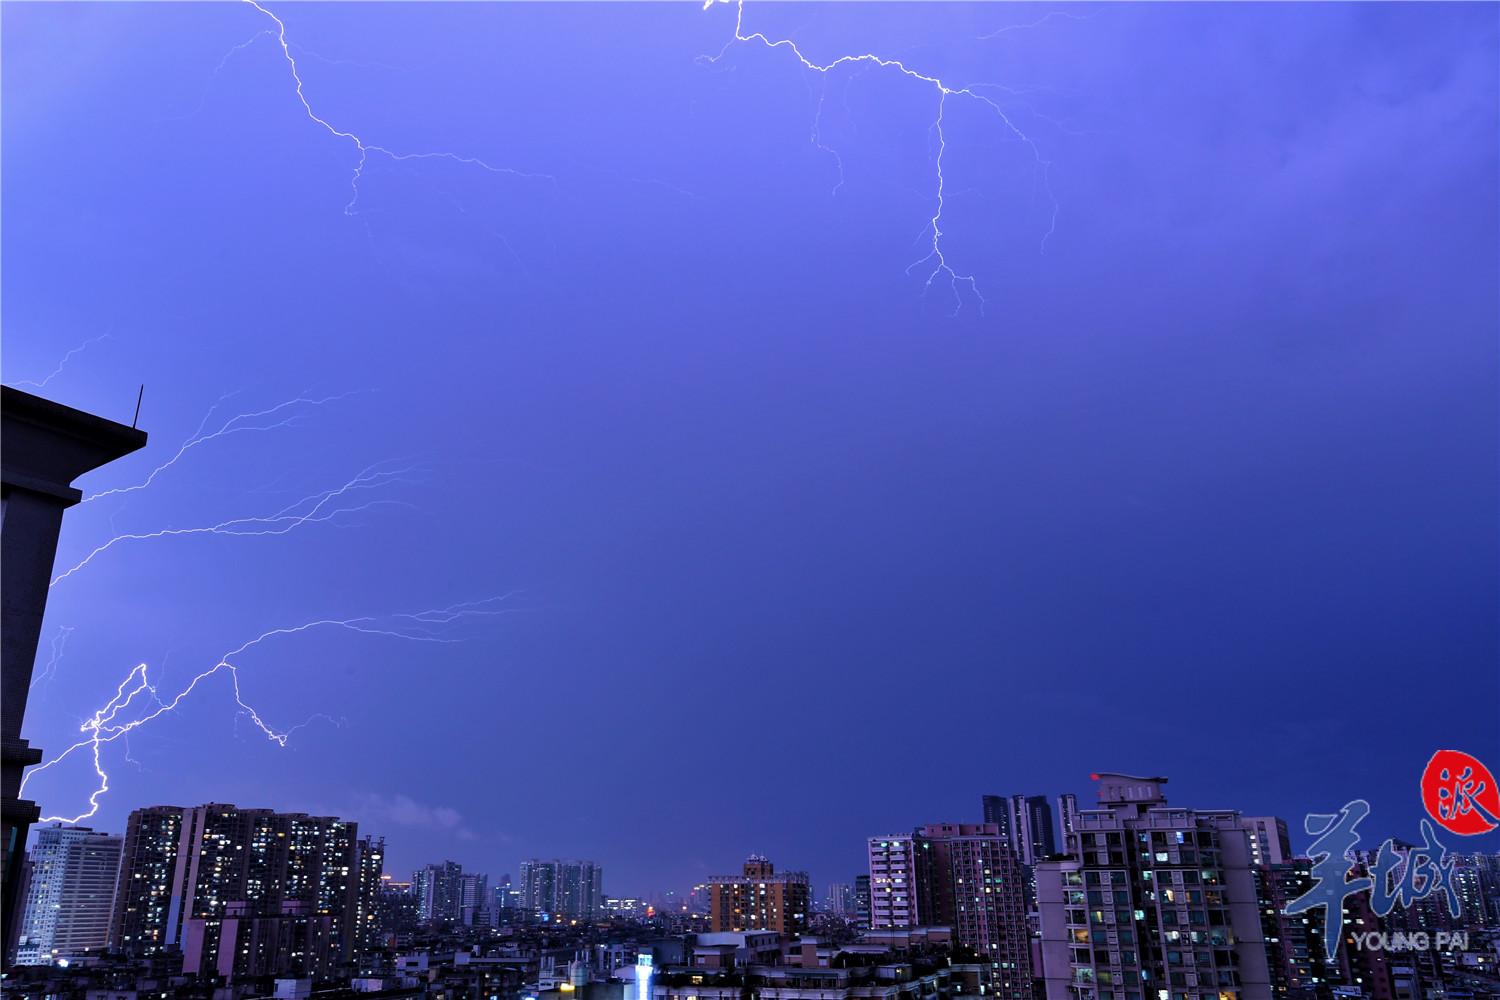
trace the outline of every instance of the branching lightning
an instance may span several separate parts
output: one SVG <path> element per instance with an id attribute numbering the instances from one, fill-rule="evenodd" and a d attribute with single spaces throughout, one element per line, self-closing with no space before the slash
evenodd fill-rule
<path id="1" fill-rule="evenodd" d="M 298 408 L 315 408 L 347 398 L 355 393 L 347 392 L 319 398 L 303 395 L 289 399 L 263 410 L 240 413 L 225 420 L 214 431 L 205 431 L 217 408 L 236 394 L 230 393 L 220 397 L 208 411 L 198 427 L 170 458 L 153 469 L 142 482 L 129 486 L 108 489 L 84 496 L 83 503 L 115 495 L 132 493 L 147 488 L 162 473 L 174 465 L 193 449 L 214 440 L 240 433 L 263 432 L 291 426 L 306 416 L 305 411 Z M 275 421 L 267 424 L 258 422 L 269 417 L 277 417 Z"/>
<path id="2" fill-rule="evenodd" d="M 1037 28 L 1055 19 L 1064 19 L 1081 22 L 1089 20 L 1086 16 L 1059 10 L 1053 10 L 1031 21 L 1006 25 L 1000 27 L 979 37 L 980 40 L 990 40 L 1011 32 Z"/>
<path id="3" fill-rule="evenodd" d="M 935 281 L 946 279 L 955 299 L 955 314 L 965 304 L 961 289 L 966 286 L 977 301 L 982 312 L 986 301 L 973 274 L 958 271 L 950 262 L 944 248 L 944 216 L 947 195 L 944 168 L 947 146 L 945 116 L 949 98 L 962 98 L 976 102 L 994 112 L 1005 130 L 1031 152 L 1036 173 L 1052 207 L 1048 229 L 1041 239 L 1043 248 L 1055 229 L 1058 207 L 1048 181 L 1049 162 L 1043 157 L 1035 140 L 1016 125 L 999 103 L 979 92 L 974 85 L 962 87 L 951 86 L 938 77 L 915 70 L 901 60 L 868 53 L 843 55 L 825 64 L 817 63 L 806 56 L 795 41 L 789 38 L 773 39 L 760 32 L 747 33 L 744 28 L 744 0 L 704 0 L 704 11 L 719 3 L 734 3 L 736 10 L 734 36 L 717 55 L 707 59 L 717 63 L 736 43 L 758 43 L 771 50 L 784 49 L 792 53 L 805 69 L 825 75 L 842 66 L 864 64 L 895 71 L 932 89 L 938 101 L 931 128 L 937 139 L 935 209 L 923 229 L 924 243 L 929 252 L 906 268 L 908 274 L 926 269 L 923 291 L 930 290 Z M 820 141 L 819 126 L 814 123 L 813 145 L 837 156 Z M 839 160 L 840 182 L 842 186 L 842 164 Z"/>
<path id="4" fill-rule="evenodd" d="M 272 628 L 220 655 L 211 666 L 197 674 L 169 700 L 163 701 L 143 662 L 133 667 L 119 684 L 113 696 L 79 726 L 83 737 L 50 760 L 26 772 L 22 785 L 81 751 L 89 754 L 98 784 L 88 798 L 88 808 L 75 816 L 47 816 L 42 822 L 78 823 L 93 816 L 109 787 L 109 776 L 103 761 L 103 748 L 179 707 L 203 682 L 221 673 L 229 674 L 231 691 L 238 709 L 271 741 L 284 748 L 293 734 L 316 720 L 338 721 L 320 713 L 286 729 L 276 729 L 244 698 L 236 659 L 268 641 L 321 629 L 338 629 L 414 642 L 456 643 L 464 640 L 443 630 L 465 620 L 491 618 L 518 610 L 504 605 L 512 594 L 410 613 L 340 619 L 318 619 L 291 626 Z"/>
<path id="5" fill-rule="evenodd" d="M 43 388 L 60 375 L 73 357 L 81 353 L 94 344 L 111 338 L 113 333 L 107 332 L 91 338 L 67 351 L 52 371 L 46 376 L 39 380 L 20 380 L 9 384 L 17 388 L 25 386 L 39 389 Z"/>
<path id="6" fill-rule="evenodd" d="M 82 559 L 54 578 L 50 586 L 56 585 L 84 568 L 97 557 L 121 543 L 191 535 L 265 536 L 286 534 L 306 524 L 329 522 L 342 516 L 383 506 L 410 506 L 402 501 L 381 497 L 350 503 L 348 497 L 395 484 L 414 481 L 408 476 L 416 471 L 415 467 L 384 469 L 377 465 L 366 468 L 339 486 L 308 495 L 268 515 L 232 518 L 214 524 L 180 528 L 166 528 L 148 532 L 118 534 L 96 547 Z"/>
<path id="7" fill-rule="evenodd" d="M 351 143 L 359 155 L 351 180 L 352 195 L 344 210 L 346 215 L 354 215 L 360 192 L 359 185 L 370 155 L 375 153 L 396 162 L 413 160 L 444 159 L 463 165 L 474 166 L 491 173 L 512 176 L 520 178 L 554 180 L 548 175 L 529 173 L 508 167 L 497 166 L 476 157 L 447 152 L 400 153 L 383 146 L 368 142 L 353 132 L 338 128 L 316 113 L 304 91 L 304 84 L 292 44 L 287 40 L 285 23 L 275 14 L 255 0 L 243 0 L 275 23 L 274 35 L 295 83 L 295 94 L 307 117 L 334 137 Z"/>
<path id="8" fill-rule="evenodd" d="M 56 674 L 57 668 L 62 658 L 65 646 L 75 627 L 63 625 L 59 627 L 50 642 L 50 656 L 44 667 L 31 682 L 30 690 L 35 690 L 38 685 L 44 682 L 49 684 Z"/>

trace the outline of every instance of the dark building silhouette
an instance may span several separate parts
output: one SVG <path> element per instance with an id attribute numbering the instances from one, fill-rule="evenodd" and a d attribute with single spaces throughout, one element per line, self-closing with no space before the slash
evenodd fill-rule
<path id="1" fill-rule="evenodd" d="M 43 754 L 24 739 L 21 731 L 64 510 L 80 502 L 82 494 L 70 484 L 81 475 L 144 447 L 146 433 L 9 387 L 0 388 L 0 603 L 0 749 L 0 842 L 3 846 L 3 897 L 0 901 L 0 923 L 5 924 L 5 963 L 8 967 L 19 922 L 17 908 L 23 854 L 29 828 L 41 815 L 35 803 L 19 798 L 24 768 L 40 762 Z"/>

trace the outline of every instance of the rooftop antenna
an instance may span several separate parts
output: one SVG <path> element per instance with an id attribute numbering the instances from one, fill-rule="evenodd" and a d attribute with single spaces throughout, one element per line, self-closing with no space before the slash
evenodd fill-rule
<path id="1" fill-rule="evenodd" d="M 132 423 L 132 429 L 136 429 L 144 393 L 144 384 L 142 383 L 139 390 L 136 408 Z"/>

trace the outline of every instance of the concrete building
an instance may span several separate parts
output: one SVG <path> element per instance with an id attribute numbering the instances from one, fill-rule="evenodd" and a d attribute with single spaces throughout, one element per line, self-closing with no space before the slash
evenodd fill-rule
<path id="1" fill-rule="evenodd" d="M 460 922 L 462 913 L 463 874 L 461 865 L 450 860 L 439 863 L 429 864 L 414 872 L 411 879 L 416 901 L 418 917 L 422 922 Z"/>
<path id="2" fill-rule="evenodd" d="M 30 853 L 32 869 L 26 896 L 16 955 L 17 965 L 49 964 L 60 959 L 74 959 L 107 946 L 123 838 L 86 828 L 55 825 L 39 830 Z"/>
<path id="3" fill-rule="evenodd" d="M 175 945 L 184 951 L 184 972 L 216 972 L 225 976 L 267 975 L 272 965 L 276 974 L 324 974 L 335 965 L 355 961 L 371 939 L 383 851 L 377 841 L 359 839 L 355 822 L 214 803 L 196 807 L 153 807 L 134 811 L 128 821 L 111 930 L 111 944 L 129 955 L 148 955 Z M 278 935 L 288 941 L 284 947 L 271 941 Z"/>
<path id="4" fill-rule="evenodd" d="M 1022 864 L 1030 866 L 1040 859 L 1056 852 L 1056 837 L 1051 806 L 1045 796 L 1035 795 L 984 795 L 982 799 L 984 823 L 998 825 L 1002 834 L 1008 839 Z"/>
<path id="5" fill-rule="evenodd" d="M 464 873 L 460 880 L 459 903 L 460 922 L 467 926 L 476 924 L 490 924 L 491 917 L 488 875 L 475 873 Z"/>
<path id="6" fill-rule="evenodd" d="M 926 870 L 931 889 L 917 894 L 931 899 L 931 925 L 951 927 L 954 941 L 971 949 L 992 968 L 991 994 L 1009 1000 L 1030 1000 L 1032 995 L 1031 942 L 1026 920 L 1025 874 L 1013 849 L 997 824 L 930 824 L 917 831 L 922 852 L 930 852 L 933 860 Z"/>
<path id="7" fill-rule="evenodd" d="M 1060 828 L 1065 840 L 1066 834 L 1073 831 L 1075 819 L 1079 809 L 1076 795 L 1069 793 L 1058 796 L 1058 815 Z"/>
<path id="8" fill-rule="evenodd" d="M 522 908 L 555 921 L 593 920 L 600 916 L 603 902 L 602 868 L 590 860 L 530 859 L 521 863 L 519 876 Z"/>
<path id="9" fill-rule="evenodd" d="M 845 918 L 853 917 L 853 887 L 847 883 L 830 883 L 827 888 L 823 909 L 827 912 Z"/>
<path id="10" fill-rule="evenodd" d="M 1277 997 L 1318 996 L 1344 980 L 1336 963 L 1328 959 L 1323 945 L 1324 915 L 1318 908 L 1302 915 L 1290 916 L 1284 912 L 1287 904 L 1299 897 L 1313 884 L 1310 861 L 1304 859 L 1257 868 L 1256 876 L 1272 996 Z"/>
<path id="11" fill-rule="evenodd" d="M 36 803 L 20 798 L 24 768 L 40 762 L 43 754 L 22 737 L 22 727 L 64 510 L 82 500 L 82 492 L 70 485 L 77 477 L 145 446 L 146 433 L 6 386 L 0 389 L 0 596 L 0 704 L 0 830 L 0 923 L 5 929 L 3 960 L 8 965 L 21 921 L 19 911 L 22 859 L 30 827 L 41 815 Z"/>
<path id="12" fill-rule="evenodd" d="M 801 934 L 807 929 L 811 905 L 810 882 L 805 872 L 777 872 L 769 859 L 752 854 L 745 862 L 740 875 L 713 876 L 708 881 L 710 897 L 710 925 L 713 932 L 729 932 L 770 930 L 787 935 Z"/>
<path id="13" fill-rule="evenodd" d="M 1065 838 L 1067 860 L 1042 861 L 1037 868 L 1037 889 L 1046 1000 L 1092 1000 L 1106 997 L 1136 1000 L 1258 1000 L 1270 996 L 1270 979 L 1248 836 L 1238 813 L 1220 810 L 1202 811 L 1169 806 L 1162 789 L 1167 779 L 1108 773 L 1096 775 L 1100 808 L 1078 811 Z"/>
<path id="14" fill-rule="evenodd" d="M 1294 857 L 1286 823 L 1282 818 L 1271 816 L 1241 817 L 1241 823 L 1248 835 L 1252 864 L 1256 866 L 1282 865 L 1292 861 Z"/>
<path id="15" fill-rule="evenodd" d="M 898 834 L 868 838 L 867 849 L 869 862 L 870 916 L 869 928 L 873 930 L 908 929 L 930 923 L 931 899 L 924 900 L 919 897 L 930 884 L 931 847 L 914 834 Z"/>
<path id="16" fill-rule="evenodd" d="M 856 875 L 853 892 L 853 905 L 854 913 L 853 918 L 857 927 L 861 929 L 870 929 L 872 917 L 871 906 L 871 884 L 869 874 Z"/>

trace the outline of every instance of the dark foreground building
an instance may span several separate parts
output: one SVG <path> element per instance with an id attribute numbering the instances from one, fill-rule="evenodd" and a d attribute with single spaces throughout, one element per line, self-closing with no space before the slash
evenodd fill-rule
<path id="1" fill-rule="evenodd" d="M 29 828 L 41 815 L 36 804 L 19 798 L 23 769 L 41 761 L 41 749 L 31 747 L 21 732 L 63 513 L 83 498 L 71 481 L 86 473 L 145 446 L 146 433 L 9 387 L 0 388 L 0 603 L 0 748 L 0 841 L 3 845 L 3 897 L 0 901 L 0 923 L 5 924 L 4 959 L 8 965 L 19 922 L 17 908 L 23 853 Z"/>
<path id="2" fill-rule="evenodd" d="M 357 824 L 338 819 L 213 803 L 197 807 L 158 806 L 134 810 L 128 821 L 111 930 L 111 945 L 129 957 L 145 957 L 180 948 L 184 973 L 237 979 L 268 975 L 327 976 L 356 963 L 376 936 L 375 908 L 382 869 L 383 841 L 358 836 Z"/>

